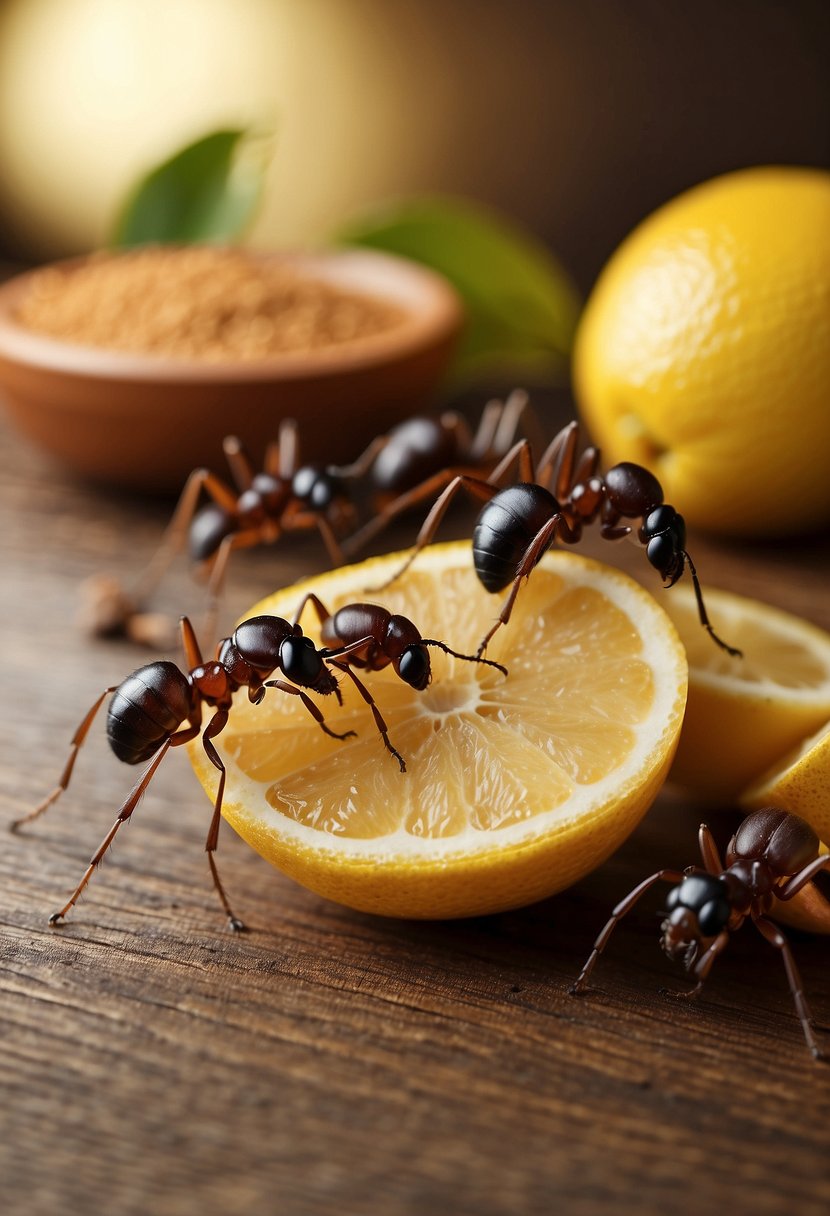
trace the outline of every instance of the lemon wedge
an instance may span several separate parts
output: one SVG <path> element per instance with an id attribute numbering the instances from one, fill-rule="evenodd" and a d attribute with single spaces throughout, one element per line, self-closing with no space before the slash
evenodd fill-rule
<path id="1" fill-rule="evenodd" d="M 704 587 L 708 613 L 717 634 L 742 650 L 744 658 L 733 657 L 714 646 L 699 623 L 694 594 L 690 588 L 676 587 L 661 601 L 674 622 L 686 648 L 689 661 L 689 696 L 680 742 L 669 779 L 697 793 L 719 800 L 732 800 L 765 771 L 830 719 L 830 635 L 800 618 L 755 600 L 708 587 Z"/>

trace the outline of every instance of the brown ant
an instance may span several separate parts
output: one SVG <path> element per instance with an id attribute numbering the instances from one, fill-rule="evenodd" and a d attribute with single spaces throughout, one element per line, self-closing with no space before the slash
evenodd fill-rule
<path id="1" fill-rule="evenodd" d="M 234 486 L 204 468 L 194 470 L 188 478 L 159 547 L 132 594 L 127 596 L 113 580 L 100 575 L 87 582 L 87 597 L 90 602 L 84 613 L 89 630 L 96 634 L 127 634 L 134 640 L 145 641 L 144 620 L 154 624 L 157 616 L 138 611 L 153 593 L 172 562 L 187 542 L 191 558 L 208 576 L 208 612 L 203 631 L 212 634 L 218 602 L 231 554 L 237 549 L 276 542 L 287 532 L 317 528 L 333 565 L 342 565 L 347 560 L 338 538 L 355 525 L 357 514 L 351 488 L 365 473 L 385 443 L 385 437 L 374 440 L 355 462 L 347 466 L 300 464 L 297 422 L 288 418 L 280 424 L 278 440 L 267 448 L 263 469 L 257 472 L 238 438 L 229 435 L 222 443 Z M 152 627 L 148 635 L 150 640 L 162 640 Z M 202 492 L 211 500 L 199 507 Z"/>
<path id="2" fill-rule="evenodd" d="M 435 474 L 444 469 L 443 482 L 460 472 L 486 474 L 511 445 L 527 401 L 526 393 L 515 391 L 504 403 L 495 400 L 486 404 L 474 436 L 462 416 L 449 410 L 437 418 L 415 416 L 373 440 L 359 458 L 348 466 L 300 464 L 297 421 L 288 418 L 281 423 L 277 441 L 267 448 L 262 472 L 256 472 L 240 441 L 232 435 L 223 440 L 223 448 L 234 486 L 202 467 L 190 473 L 158 550 L 130 595 L 114 579 L 102 574 L 86 581 L 81 618 L 87 631 L 97 635 L 126 635 L 138 643 L 167 644 L 169 628 L 165 617 L 141 610 L 186 542 L 191 557 L 208 577 L 208 609 L 203 631 L 211 636 L 230 557 L 234 549 L 277 543 L 286 532 L 318 529 L 333 566 L 343 565 L 398 514 L 436 492 Z M 355 489 L 367 475 L 375 519 L 345 542 L 340 540 L 356 523 Z M 199 507 L 203 491 L 211 500 Z"/>
<path id="3" fill-rule="evenodd" d="M 507 668 L 498 663 L 469 654 L 462 654 L 434 638 L 422 638 L 418 629 L 409 618 L 389 611 L 378 604 L 347 604 L 332 614 L 311 590 L 303 599 L 294 617 L 294 625 L 298 624 L 307 604 L 311 604 L 320 622 L 320 636 L 324 646 L 320 653 L 326 662 L 346 673 L 354 682 L 360 694 L 372 710 L 376 725 L 389 749 L 398 759 L 402 772 L 407 771 L 403 759 L 389 741 L 387 727 L 374 700 L 352 671 L 351 666 L 364 668 L 368 671 L 381 671 L 391 664 L 395 674 L 417 691 L 422 693 L 433 677 L 428 648 L 432 646 L 468 663 L 483 663 L 507 676 Z"/>
<path id="4" fill-rule="evenodd" d="M 66 905 L 49 918 L 52 925 L 62 921 L 82 893 L 120 828 L 131 816 L 168 749 L 184 744 L 200 735 L 203 705 L 214 711 L 202 734 L 203 749 L 220 774 L 211 823 L 205 845 L 216 890 L 232 930 L 245 928 L 232 911 L 218 873 L 214 855 L 217 846 L 226 770 L 212 740 L 226 727 L 235 691 L 247 686 L 249 701 L 259 705 L 269 686 L 297 697 L 326 734 L 340 740 L 354 735 L 353 731 L 337 734 L 326 725 L 322 713 L 302 689 L 306 688 L 323 695 L 333 694 L 343 704 L 337 681 L 326 665 L 329 656 L 304 635 L 299 625 L 274 616 L 257 616 L 241 623 L 232 635 L 218 643 L 215 660 L 204 663 L 193 629 L 186 617 L 181 620 L 182 641 L 190 670 L 184 673 L 171 661 L 157 661 L 139 668 L 117 686 L 105 688 L 84 717 L 73 736 L 69 758 L 56 788 L 32 811 L 11 825 L 13 831 L 44 813 L 68 787 L 77 756 L 104 698 L 112 694 L 107 713 L 107 738 L 117 758 L 131 765 L 152 761 L 119 810 L 116 820 L 92 858 L 84 876 Z M 370 694 L 350 672 L 369 704 L 373 704 Z M 276 671 L 282 672 L 286 679 L 268 679 Z M 384 734 L 384 744 L 397 756 Z"/>
<path id="5" fill-rule="evenodd" d="M 494 399 L 486 403 L 474 435 L 463 417 L 454 411 L 446 411 L 438 417 L 416 416 L 399 424 L 387 433 L 384 444 L 372 462 L 367 475 L 374 517 L 344 543 L 344 550 L 350 557 L 359 552 L 399 515 L 423 502 L 458 475 L 486 476 L 512 447 L 521 418 L 528 405 L 527 393 L 515 389 L 504 402 Z"/>
<path id="6" fill-rule="evenodd" d="M 696 570 L 687 550 L 683 517 L 663 500 L 663 491 L 654 474 L 630 461 L 615 465 L 603 476 L 598 475 L 600 450 L 589 446 L 577 464 L 578 424 L 572 421 L 551 442 L 535 470 L 528 441 L 518 441 L 485 481 L 463 474 L 455 475 L 434 503 L 403 566 L 378 591 L 400 577 L 424 547 L 430 543 L 452 499 L 462 488 L 484 503 L 474 527 L 472 542 L 474 566 L 479 579 L 489 593 L 501 591 L 512 584 L 496 621 L 477 649 L 481 656 L 499 627 L 508 623 L 519 589 L 546 551 L 558 539 L 567 544 L 579 543 L 584 527 L 600 520 L 600 536 L 613 541 L 632 534 L 633 526 L 627 520 L 641 519 L 636 538 L 645 546 L 647 560 L 659 571 L 667 587 L 674 585 L 688 566 L 694 587 L 700 622 L 718 646 L 735 656 L 742 653 L 719 638 L 708 619 Z M 518 457 L 519 483 L 500 489 L 499 482 Z"/>
<path id="7" fill-rule="evenodd" d="M 675 884 L 666 899 L 661 944 L 668 957 L 679 960 L 697 982 L 693 990 L 666 994 L 691 999 L 699 994 L 716 958 L 727 946 L 730 934 L 750 918 L 763 937 L 781 953 L 791 992 L 807 1045 L 816 1061 L 828 1058 L 819 1048 L 812 1030 L 810 1012 L 802 990 L 801 980 L 784 933 L 766 915 L 778 901 L 790 901 L 822 870 L 830 866 L 830 854 L 819 854 L 819 837 L 802 818 L 782 810 L 767 808 L 748 815 L 730 841 L 724 867 L 710 829 L 704 823 L 699 830 L 699 843 L 705 869 L 690 867 L 683 871 L 663 869 L 641 882 L 614 909 L 571 991 L 574 996 L 581 993 L 615 926 L 649 888 L 661 880 Z"/>

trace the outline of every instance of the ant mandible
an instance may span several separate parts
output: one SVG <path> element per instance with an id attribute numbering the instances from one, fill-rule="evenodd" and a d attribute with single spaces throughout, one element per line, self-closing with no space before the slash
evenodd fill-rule
<path id="1" fill-rule="evenodd" d="M 601 537 L 612 541 L 632 534 L 633 526 L 627 520 L 641 519 L 636 538 L 645 546 L 647 560 L 656 568 L 670 588 L 688 567 L 693 583 L 700 622 L 718 646 L 737 657 L 742 652 L 724 642 L 714 631 L 707 614 L 696 569 L 686 549 L 685 523 L 675 508 L 664 503 L 662 487 L 652 472 L 629 461 L 615 465 L 603 476 L 598 475 L 600 450 L 589 446 L 577 464 L 578 424 L 572 421 L 553 439 L 535 470 L 529 443 L 524 439 L 515 444 L 485 481 L 463 474 L 454 477 L 435 501 L 404 564 L 379 590 L 386 588 L 404 573 L 424 547 L 430 543 L 452 499 L 462 489 L 484 503 L 474 527 L 472 543 L 474 566 L 479 579 L 488 592 L 498 592 L 511 585 L 498 617 L 477 650 L 481 656 L 499 627 L 508 623 L 519 589 L 546 551 L 558 539 L 567 544 L 578 544 L 585 527 L 599 520 Z M 498 484 L 517 459 L 520 480 L 505 489 Z"/>
<path id="2" fill-rule="evenodd" d="M 819 837 L 802 818 L 775 808 L 767 808 L 748 815 L 731 839 L 723 865 L 711 831 L 704 823 L 699 830 L 699 843 L 705 869 L 690 867 L 683 871 L 663 869 L 641 882 L 614 909 L 570 993 L 580 994 L 615 927 L 648 889 L 661 880 L 675 884 L 667 896 L 661 930 L 661 947 L 670 958 L 680 960 L 697 983 L 690 991 L 667 994 L 688 999 L 698 996 L 716 958 L 727 946 L 730 934 L 750 918 L 763 937 L 781 953 L 793 999 L 809 1050 L 817 1061 L 827 1058 L 817 1045 L 811 1024 L 811 1015 L 802 988 L 802 983 L 785 935 L 766 915 L 778 901 L 790 901 L 822 870 L 830 866 L 830 854 L 819 854 Z"/>
<path id="3" fill-rule="evenodd" d="M 364 475 L 385 443 L 386 437 L 376 438 L 356 461 L 347 466 L 300 464 L 298 426 L 294 419 L 285 419 L 280 426 L 277 441 L 268 446 L 262 471 L 257 472 L 239 440 L 232 435 L 223 440 L 223 448 L 233 481 L 233 487 L 206 468 L 195 469 L 189 476 L 159 547 L 131 595 L 125 595 L 114 581 L 100 576 L 88 581 L 87 594 L 90 604 L 85 614 L 90 631 L 97 634 L 139 633 L 141 626 L 131 628 L 172 562 L 187 541 L 191 558 L 208 574 L 208 608 L 203 632 L 211 635 L 230 556 L 236 549 L 277 542 L 285 532 L 317 528 L 334 566 L 345 564 L 346 556 L 338 538 L 355 524 L 357 516 L 350 487 Z M 198 507 L 203 490 L 211 500 Z"/>
<path id="4" fill-rule="evenodd" d="M 116 757 L 129 765 L 152 761 L 120 808 L 116 818 L 67 904 L 49 918 L 52 925 L 62 921 L 80 896 L 123 823 L 129 819 L 168 750 L 196 738 L 200 734 L 203 705 L 215 710 L 202 735 L 202 744 L 211 763 L 219 770 L 219 782 L 205 848 L 216 890 L 232 930 L 245 929 L 230 907 L 215 861 L 226 774 L 226 770 L 213 742 L 226 726 L 234 692 L 247 686 L 249 701 L 259 705 L 269 686 L 297 697 L 326 734 L 340 740 L 355 734 L 351 730 L 339 735 L 326 725 L 322 713 L 302 689 L 306 688 L 323 695 L 333 694 L 343 703 L 336 680 L 325 664 L 324 656 L 298 626 L 275 616 L 258 616 L 242 622 L 231 636 L 220 641 L 213 662 L 204 663 L 189 619 L 181 619 L 182 642 L 190 670 L 184 673 L 171 661 L 157 661 L 141 667 L 119 684 L 105 689 L 92 705 L 73 735 L 69 757 L 58 785 L 35 809 L 11 825 L 13 832 L 44 813 L 68 787 L 79 751 L 105 698 L 112 693 L 107 715 L 107 738 Z M 267 678 L 279 669 L 287 680 Z"/>
<path id="5" fill-rule="evenodd" d="M 373 698 L 351 670 L 352 666 L 378 672 L 391 665 L 397 676 L 417 691 L 424 691 L 432 679 L 431 664 L 428 648 L 433 647 L 461 660 L 483 664 L 496 669 L 506 676 L 508 670 L 502 665 L 476 656 L 461 654 L 437 639 L 423 638 L 414 623 L 405 616 L 391 613 L 380 605 L 361 603 L 345 605 L 332 614 L 314 593 L 307 593 L 301 602 L 293 619 L 297 625 L 308 603 L 314 608 L 321 626 L 322 655 L 326 662 L 342 671 L 352 679 L 361 695 L 369 705 L 378 728 L 387 746 L 398 759 L 401 771 L 405 771 L 405 762 L 388 739 L 387 727 Z"/>

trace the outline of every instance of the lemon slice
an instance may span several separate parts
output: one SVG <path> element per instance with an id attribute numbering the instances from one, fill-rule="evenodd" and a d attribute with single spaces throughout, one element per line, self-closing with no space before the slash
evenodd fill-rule
<path id="1" fill-rule="evenodd" d="M 689 665 L 689 696 L 681 738 L 669 779 L 705 796 L 732 801 L 750 783 L 830 718 L 830 635 L 802 619 L 758 601 L 705 586 L 704 590 L 708 614 L 718 635 L 743 651 L 744 658 L 733 657 L 716 647 L 700 625 L 693 590 L 676 586 L 661 602 L 673 620 L 687 650 Z"/>
<path id="2" fill-rule="evenodd" d="M 790 752 L 772 769 L 755 782 L 741 795 L 740 802 L 745 809 L 752 810 L 767 806 L 775 806 L 798 815 L 810 824 L 823 842 L 830 841 L 830 722 Z M 814 932 L 830 933 L 830 870 L 811 883 L 788 904 L 776 904 L 774 910 L 778 917 L 799 928 Z M 821 845 L 822 852 L 828 852 L 826 843 Z"/>
<path id="3" fill-rule="evenodd" d="M 388 724 L 390 739 L 407 760 L 405 774 L 383 747 L 369 710 L 344 678 L 342 709 L 330 697 L 317 699 L 334 731 L 355 730 L 358 737 L 340 742 L 324 736 L 295 698 L 272 692 L 256 707 L 240 694 L 219 743 L 228 771 L 223 814 L 239 834 L 276 867 L 323 896 L 362 910 L 399 917 L 440 918 L 489 913 L 534 902 L 573 883 L 612 853 L 647 811 L 665 777 L 681 726 L 688 673 L 683 648 L 673 626 L 651 596 L 623 574 L 569 553 L 548 553 L 519 596 L 510 624 L 496 635 L 487 656 L 506 664 L 510 674 L 431 651 L 433 682 L 421 693 L 402 683 L 392 670 L 362 674 Z M 403 558 L 397 553 L 325 574 L 279 592 L 253 607 L 248 615 L 268 613 L 291 619 L 303 595 L 312 589 L 332 612 L 345 603 L 375 599 L 412 619 L 424 637 L 438 638 L 462 653 L 473 653 L 498 611 L 500 597 L 486 594 L 474 576 L 468 542 L 429 547 L 416 567 L 378 597 L 365 590 L 391 576 Z M 217 776 L 197 740 L 189 746 L 192 763 L 212 798 Z M 302 626 L 316 639 L 313 611 Z"/>
<path id="4" fill-rule="evenodd" d="M 749 787 L 741 796 L 741 805 L 750 810 L 769 805 L 774 805 L 798 815 L 807 821 L 824 841 L 830 840 L 830 723 L 825 723 L 822 729 L 805 740 Z"/>

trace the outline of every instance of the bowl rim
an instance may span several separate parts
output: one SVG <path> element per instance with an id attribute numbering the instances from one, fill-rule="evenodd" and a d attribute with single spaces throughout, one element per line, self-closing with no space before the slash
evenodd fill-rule
<path id="1" fill-rule="evenodd" d="M 386 331 L 354 341 L 299 354 L 280 354 L 261 359 L 212 361 L 140 353 L 68 342 L 30 329 L 14 320 L 14 311 L 38 273 L 48 269 L 70 270 L 96 258 L 96 253 L 49 262 L 18 274 L 0 284 L 0 366 L 4 361 L 44 372 L 94 378 L 153 382 L 206 383 L 275 381 L 333 377 L 401 361 L 452 339 L 460 332 L 464 317 L 462 301 L 454 287 L 440 273 L 399 255 L 358 247 L 338 247 L 322 250 L 260 250 L 231 246 L 256 260 L 275 261 L 305 269 L 326 281 L 336 282 L 344 272 L 354 290 L 360 290 L 361 275 L 382 276 L 386 290 L 365 286 L 363 292 L 401 305 L 406 313 L 404 320 Z M 412 296 L 421 295 L 424 304 L 413 304 Z"/>

